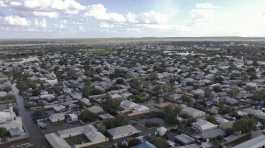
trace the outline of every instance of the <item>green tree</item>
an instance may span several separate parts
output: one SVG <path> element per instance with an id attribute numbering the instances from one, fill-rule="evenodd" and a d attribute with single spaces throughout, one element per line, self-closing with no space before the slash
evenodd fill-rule
<path id="1" fill-rule="evenodd" d="M 224 137 L 223 136 L 219 136 L 217 137 L 210 140 L 210 141 L 214 146 L 221 147 L 221 143 L 224 141 Z"/>
<path id="2" fill-rule="evenodd" d="M 210 115 L 206 117 L 206 120 L 212 123 L 216 124 L 217 122 L 214 116 L 212 115 Z"/>
<path id="3" fill-rule="evenodd" d="M 6 128 L 0 128 L 0 137 L 3 138 L 7 137 L 9 133 L 8 132 Z"/>
<path id="4" fill-rule="evenodd" d="M 254 95 L 254 99 L 260 101 L 261 101 L 265 100 L 265 90 L 263 89 L 261 90 L 257 90 L 255 94 Z"/>
<path id="5" fill-rule="evenodd" d="M 141 141 L 140 140 L 135 138 L 136 139 L 132 139 L 128 141 L 128 146 L 131 147 L 135 146 L 141 143 Z"/>
<path id="6" fill-rule="evenodd" d="M 255 129 L 255 127 L 257 122 L 254 118 L 250 117 L 246 117 L 242 118 L 234 123 L 233 125 L 233 129 L 234 131 L 238 131 L 242 133 L 248 133 Z"/>
<path id="7" fill-rule="evenodd" d="M 102 106 L 104 110 L 110 113 L 115 114 L 116 114 L 117 110 L 118 111 L 120 107 L 120 101 L 119 100 L 107 98 L 103 103 Z"/>
<path id="8" fill-rule="evenodd" d="M 119 116 L 113 119 L 110 119 L 106 120 L 103 122 L 106 128 L 108 129 L 113 128 L 124 125 L 128 124 L 128 120 L 123 116 Z"/>
<path id="9" fill-rule="evenodd" d="M 189 106 L 192 106 L 193 102 L 193 100 L 191 96 L 184 94 L 181 98 L 183 101 L 184 102 Z"/>
<path id="10" fill-rule="evenodd" d="M 233 87 L 229 93 L 231 97 L 235 97 L 239 95 L 238 94 L 240 93 L 240 91 L 237 87 Z"/>
<path id="11" fill-rule="evenodd" d="M 178 107 L 169 106 L 165 108 L 163 112 L 164 118 L 165 121 L 169 124 L 176 124 L 177 122 L 177 118 L 181 110 L 181 109 L 182 108 Z"/>
<path id="12" fill-rule="evenodd" d="M 146 100 L 145 96 L 143 95 L 145 94 L 137 94 L 139 95 L 134 95 L 130 96 L 130 99 L 134 100 L 133 101 L 133 102 L 138 103 L 144 103 Z"/>
<path id="13" fill-rule="evenodd" d="M 8 96 L 0 97 L 0 101 L 11 102 L 17 101 L 16 100 L 16 99 L 14 95 L 6 95 Z"/>
<path id="14" fill-rule="evenodd" d="M 151 140 L 152 145 L 153 144 L 158 148 L 168 148 L 169 147 L 167 142 L 166 139 L 159 137 L 155 137 L 155 138 Z"/>
<path id="15" fill-rule="evenodd" d="M 219 102 L 218 104 L 219 110 L 217 111 L 221 114 L 230 114 L 234 112 L 234 109 L 230 107 L 225 105 L 224 102 Z"/>
<path id="16" fill-rule="evenodd" d="M 96 115 L 88 110 L 83 110 L 85 111 L 82 111 L 79 117 L 83 122 L 88 122 L 95 121 L 97 117 Z"/>
<path id="17" fill-rule="evenodd" d="M 133 89 L 137 92 L 140 93 L 138 92 L 143 92 L 144 88 L 144 82 L 143 84 L 144 80 L 144 79 L 140 77 L 138 78 L 132 78 L 129 82 L 130 85 L 132 89 Z"/>
<path id="18" fill-rule="evenodd" d="M 83 96 L 88 97 L 92 94 L 92 89 L 91 82 L 88 80 L 86 80 L 84 86 L 83 92 Z"/>

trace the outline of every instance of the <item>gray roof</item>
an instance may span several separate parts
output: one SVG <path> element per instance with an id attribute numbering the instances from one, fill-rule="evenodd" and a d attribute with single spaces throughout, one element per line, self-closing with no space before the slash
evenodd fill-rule
<path id="1" fill-rule="evenodd" d="M 186 114 L 194 118 L 198 118 L 199 117 L 205 116 L 205 112 L 202 111 L 195 108 L 190 107 L 186 106 L 183 105 L 182 108 L 182 113 Z"/>
<path id="2" fill-rule="evenodd" d="M 262 136 L 259 136 L 255 138 L 249 140 L 245 142 L 233 147 L 234 148 L 258 148 L 264 146 L 265 146 L 265 135 L 260 135 Z"/>
<path id="3" fill-rule="evenodd" d="M 45 135 L 45 137 L 49 143 L 53 148 L 71 148 L 71 147 L 65 140 L 58 136 L 54 133 L 49 134 Z"/>
<path id="4" fill-rule="evenodd" d="M 126 125 L 122 126 L 114 128 L 108 130 L 108 133 L 114 138 L 112 139 L 116 139 L 124 137 L 131 136 L 135 134 L 140 133 L 140 131 L 131 125 Z"/>
<path id="5" fill-rule="evenodd" d="M 88 146 L 100 143 L 107 141 L 107 138 L 101 133 L 92 125 L 88 124 L 88 125 L 77 127 L 67 129 L 59 131 L 56 133 L 46 134 L 45 137 L 50 144 L 53 148 L 71 148 L 69 144 L 64 140 L 66 138 L 75 136 L 83 134 L 83 136 L 84 134 L 89 141 L 89 142 L 81 144 L 82 145 Z M 81 147 L 81 146 L 77 144 L 75 147 Z"/>
<path id="6" fill-rule="evenodd" d="M 210 129 L 202 132 L 202 138 L 208 139 L 209 138 L 215 138 L 219 136 L 223 136 L 225 134 L 223 130 L 218 128 L 214 128 L 216 129 Z"/>
<path id="7" fill-rule="evenodd" d="M 176 140 L 180 142 L 181 142 L 181 143 L 186 145 L 187 144 L 193 143 L 195 141 L 194 138 L 191 137 L 185 134 L 181 134 L 176 136 L 175 135 Z"/>

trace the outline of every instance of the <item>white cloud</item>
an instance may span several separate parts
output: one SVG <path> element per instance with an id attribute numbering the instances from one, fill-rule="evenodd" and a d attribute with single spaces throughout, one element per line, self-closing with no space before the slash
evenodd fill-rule
<path id="1" fill-rule="evenodd" d="M 151 11 L 150 12 L 146 12 L 141 15 L 138 16 L 140 21 L 140 23 L 147 24 L 167 24 L 168 22 L 168 16 L 160 13 L 159 12 Z"/>
<path id="2" fill-rule="evenodd" d="M 95 34 L 98 32 L 104 34 L 104 31 L 117 32 L 117 34 L 126 35 L 135 35 L 137 30 L 137 35 L 154 35 L 161 34 L 171 36 L 178 35 L 185 36 L 224 35 L 242 35 L 247 36 L 264 35 L 265 18 L 264 5 L 250 5 L 225 8 L 222 4 L 218 5 L 213 1 L 194 4 L 193 9 L 181 11 L 180 7 L 170 3 L 164 7 L 160 6 L 160 1 L 158 6 L 145 12 L 141 11 L 137 12 L 128 10 L 121 12 L 113 11 L 109 9 L 101 3 L 88 5 L 83 4 L 84 0 L 0 0 L 0 22 L 2 28 L 5 27 L 11 30 L 17 31 L 21 30 L 23 31 L 29 28 L 36 31 L 46 31 L 55 32 L 60 31 L 63 33 L 74 29 L 77 33 L 86 31 L 90 34 L 90 30 Z M 30 27 L 13 27 L 11 26 L 32 26 Z M 175 4 L 175 0 L 171 0 Z M 179 13 L 175 13 L 177 9 Z M 171 10 L 176 10 L 171 12 Z"/>
<path id="3" fill-rule="evenodd" d="M 115 25 L 108 23 L 100 23 L 99 26 L 101 28 L 105 28 L 110 29 L 115 27 Z"/>
<path id="4" fill-rule="evenodd" d="M 213 19 L 215 14 L 216 9 L 217 7 L 210 3 L 199 3 L 197 4 L 196 4 L 195 8 L 191 10 L 191 14 L 192 24 L 201 23 L 207 23 Z"/>
<path id="5" fill-rule="evenodd" d="M 30 24 L 28 20 L 26 18 L 18 16 L 8 16 L 4 17 L 4 20 L 7 24 L 15 26 L 29 26 Z"/>
<path id="6" fill-rule="evenodd" d="M 196 6 L 196 8 L 201 9 L 216 9 L 217 7 L 210 3 L 197 3 Z"/>
<path id="7" fill-rule="evenodd" d="M 104 21 L 108 21 L 113 22 L 122 23 L 126 21 L 126 19 L 122 14 L 110 12 L 107 12 L 107 9 L 103 6 L 105 5 L 99 4 L 96 4 L 88 6 L 87 11 L 85 14 L 85 16 L 88 16 L 93 17 L 98 20 Z"/>
<path id="8" fill-rule="evenodd" d="M 4 1 L 0 1 L 0 7 L 6 7 L 7 6 Z"/>
<path id="9" fill-rule="evenodd" d="M 41 19 L 35 19 L 34 21 L 34 25 L 37 27 L 42 28 L 46 28 L 47 26 L 47 22 L 45 18 Z"/>
<path id="10" fill-rule="evenodd" d="M 137 15 L 133 13 L 132 14 L 131 12 L 127 14 L 126 17 L 127 21 L 130 23 L 135 23 L 135 24 L 140 22 L 137 20 Z"/>
<path id="11" fill-rule="evenodd" d="M 23 5 L 22 2 L 16 1 L 11 1 L 9 4 L 12 6 L 22 6 Z"/>
<path id="12" fill-rule="evenodd" d="M 127 21 L 125 17 L 121 14 L 117 13 L 109 13 L 109 20 L 112 21 L 120 23 L 123 23 Z"/>
<path id="13" fill-rule="evenodd" d="M 53 18 L 57 18 L 58 17 L 58 13 L 56 12 L 52 12 L 38 11 L 33 11 L 33 15 L 35 16 L 39 16 Z"/>
<path id="14" fill-rule="evenodd" d="M 24 2 L 24 6 L 27 8 L 37 10 L 44 10 L 57 11 L 55 10 L 64 11 L 66 13 L 71 13 L 69 14 L 78 13 L 80 11 L 85 9 L 85 6 L 84 6 L 78 2 L 74 0 L 25 0 Z"/>
<path id="15" fill-rule="evenodd" d="M 100 4 L 96 4 L 88 6 L 87 11 L 85 14 L 85 16 L 94 18 L 97 20 L 101 21 L 105 21 L 115 23 L 135 24 L 167 24 L 168 22 L 168 16 L 160 13 L 159 12 L 151 11 L 140 14 L 130 13 L 132 12 L 127 13 L 126 15 L 118 13 L 112 12 L 108 12 L 104 5 Z"/>

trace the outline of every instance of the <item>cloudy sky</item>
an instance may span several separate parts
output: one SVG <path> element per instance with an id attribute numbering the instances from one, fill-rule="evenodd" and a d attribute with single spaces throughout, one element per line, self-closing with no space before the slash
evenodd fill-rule
<path id="1" fill-rule="evenodd" d="M 265 0 L 0 0 L 0 38 L 73 38 L 96 37 L 144 37 L 149 36 L 161 37 L 184 36 L 265 36 Z"/>

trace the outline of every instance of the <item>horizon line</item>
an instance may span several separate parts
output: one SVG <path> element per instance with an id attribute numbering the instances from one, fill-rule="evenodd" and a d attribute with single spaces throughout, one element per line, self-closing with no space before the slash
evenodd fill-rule
<path id="1" fill-rule="evenodd" d="M 265 39 L 265 36 L 170 36 L 166 37 L 152 36 L 146 36 L 141 37 L 63 37 L 65 38 L 60 37 L 56 37 L 38 38 L 5 38 L 1 38 L 0 36 L 0 41 L 9 40 L 70 40 L 87 39 L 162 39 L 179 38 L 234 38 L 257 39 Z"/>

